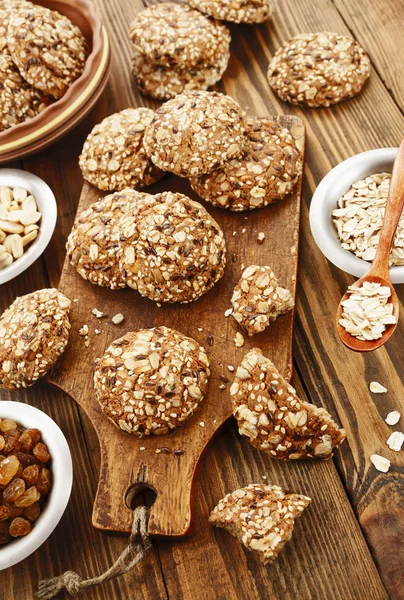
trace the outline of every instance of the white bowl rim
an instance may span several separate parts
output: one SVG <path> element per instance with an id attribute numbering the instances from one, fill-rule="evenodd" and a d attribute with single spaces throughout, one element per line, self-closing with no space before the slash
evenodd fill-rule
<path id="1" fill-rule="evenodd" d="M 5 268 L 0 270 L 0 285 L 14 279 L 28 268 L 41 256 L 51 240 L 56 225 L 57 217 L 57 205 L 55 197 L 51 189 L 46 182 L 36 175 L 25 170 L 6 168 L 0 168 L 0 186 L 23 187 L 35 196 L 38 206 L 42 215 L 40 222 L 38 235 L 21 257 L 15 260 L 12 264 Z"/>
<path id="2" fill-rule="evenodd" d="M 73 478 L 73 471 L 71 455 L 65 436 L 57 424 L 47 415 L 42 411 L 23 402 L 0 400 L 0 418 L 10 418 L 25 427 L 37 427 L 41 432 L 42 438 L 48 447 L 52 458 L 52 471 L 53 485 L 44 509 L 39 518 L 35 523 L 30 533 L 25 537 L 17 538 L 8 544 L 0 547 L 0 571 L 15 565 L 30 555 L 41 546 L 54 530 L 59 522 L 67 506 L 71 493 Z"/>
<path id="3" fill-rule="evenodd" d="M 354 181 L 374 173 L 381 172 L 380 164 L 386 165 L 384 169 L 390 172 L 399 149 L 391 147 L 371 150 L 360 153 L 346 159 L 330 170 L 317 187 L 312 198 L 310 209 L 310 225 L 312 234 L 317 245 L 328 260 L 342 270 L 357 277 L 361 277 L 369 270 L 371 263 L 363 260 L 348 250 L 343 249 L 337 235 L 330 212 L 328 218 L 325 214 L 321 218 L 323 205 L 327 197 L 335 198 L 335 207 L 339 197 L 346 192 Z M 393 283 L 404 283 L 404 266 L 390 267 L 390 275 Z M 355 173 L 348 184 L 345 176 L 348 169 Z M 343 188 L 342 194 L 337 188 Z"/>

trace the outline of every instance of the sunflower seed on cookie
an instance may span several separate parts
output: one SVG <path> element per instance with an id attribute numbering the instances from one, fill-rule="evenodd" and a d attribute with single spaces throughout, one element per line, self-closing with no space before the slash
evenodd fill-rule
<path id="1" fill-rule="evenodd" d="M 370 60 L 361 46 L 354 40 L 347 36 L 331 32 L 302 33 L 287 42 L 276 52 L 269 65 L 268 72 L 268 80 L 272 89 L 282 100 L 295 104 L 300 104 L 310 107 L 326 107 L 352 97 L 359 93 L 370 74 Z"/>
<path id="2" fill-rule="evenodd" d="M 205 350 L 195 340 L 165 326 L 128 333 L 111 344 L 99 361 L 95 369 L 94 382 L 96 397 L 104 414 L 121 430 L 141 436 L 153 434 L 158 435 L 165 434 L 183 424 L 191 417 L 202 401 L 207 389 L 209 374 L 209 363 Z"/>
<path id="3" fill-rule="evenodd" d="M 28 2 L 18 2 L 9 17 L 8 36 L 7 40 L 10 53 L 23 78 L 34 87 L 51 96 L 58 99 L 64 95 L 68 88 L 83 73 L 87 52 L 87 46 L 83 35 L 79 28 L 70 21 L 70 19 L 56 11 Z"/>
<path id="4" fill-rule="evenodd" d="M 198 11 L 193 9 L 186 5 L 180 5 L 168 2 L 164 2 L 148 7 L 137 16 L 130 26 L 130 38 L 135 49 L 142 55 L 148 57 L 151 62 L 166 67 L 185 69 L 193 69 L 215 64 L 223 55 L 228 54 L 231 37 L 228 28 L 221 23 L 209 19 Z"/>
<path id="5" fill-rule="evenodd" d="M 238 423 L 239 433 L 247 438 L 252 445 L 278 459 L 287 460 L 314 458 L 330 459 L 334 450 L 346 437 L 345 431 L 339 428 L 326 410 L 299 399 L 294 388 L 283 378 L 275 366 L 259 349 L 255 348 L 246 354 L 236 371 L 234 381 L 231 386 L 230 393 L 233 405 L 233 414 Z"/>
<path id="6" fill-rule="evenodd" d="M 261 23 L 267 21 L 271 17 L 274 8 L 274 4 L 273 0 L 185 0 L 192 7 L 199 10 L 214 19 L 239 23 Z"/>
<path id="7" fill-rule="evenodd" d="M 249 210 L 266 206 L 274 201 L 282 199 L 292 191 L 302 171 L 302 159 L 301 154 L 292 135 L 274 120 L 269 119 L 247 118 L 245 121 L 246 133 L 241 155 L 228 160 L 212 172 L 191 178 L 191 185 L 195 192 L 205 200 L 216 206 L 236 211 Z"/>
<path id="8" fill-rule="evenodd" d="M 0 317 L 0 387 L 10 389 L 30 386 L 51 369 L 67 345 L 70 327 L 69 316 L 69 310 L 71 302 L 64 294 L 55 289 L 42 289 L 16 299 L 11 305 Z"/>
<path id="9" fill-rule="evenodd" d="M 167 100 L 173 98 L 184 91 L 199 90 L 205 90 L 213 85 L 220 80 L 227 67 L 229 59 L 229 51 L 225 52 L 213 65 L 201 65 L 194 68 L 182 69 L 162 66 L 154 63 L 146 56 L 141 54 L 135 49 L 133 52 L 132 72 L 134 76 L 136 84 L 142 93 L 156 99 L 163 100 Z"/>
<path id="10" fill-rule="evenodd" d="M 152 122 L 145 130 L 144 145 L 153 162 L 161 169 L 172 172 L 182 177 L 189 177 L 209 172 L 228 160 L 241 154 L 245 131 L 244 124 L 244 113 L 238 103 L 230 97 L 220 93 L 203 91 L 193 91 L 180 94 L 157 109 Z"/>
<path id="11" fill-rule="evenodd" d="M 151 184 L 163 177 L 164 173 L 154 165 L 146 153 L 143 143 L 143 139 L 146 126 L 152 121 L 155 112 L 150 109 L 142 107 L 134 109 L 128 108 L 107 117 L 100 123 L 95 126 L 86 139 L 79 159 L 79 163 L 84 179 L 101 190 L 118 191 L 128 188 L 144 187 Z"/>
<path id="12" fill-rule="evenodd" d="M 261 332 L 281 315 L 293 309 L 294 305 L 294 300 L 290 291 L 284 287 L 280 286 L 277 278 L 271 268 L 267 266 L 250 265 L 243 272 L 241 278 L 234 289 L 231 301 L 233 308 L 232 316 L 247 332 L 249 336 Z"/>
<path id="13" fill-rule="evenodd" d="M 236 538 L 262 562 L 267 564 L 273 561 L 281 551 L 286 543 L 292 536 L 295 519 L 299 517 L 311 501 L 309 497 L 284 490 L 276 485 L 252 484 L 228 494 L 220 501 L 210 514 L 209 521 L 217 527 L 223 528 Z"/>
<path id="14" fill-rule="evenodd" d="M 226 247 L 222 230 L 202 205 L 179 193 L 165 192 L 139 200 L 121 221 L 121 236 L 126 241 L 122 243 L 119 253 L 120 267 L 127 284 L 155 302 L 191 302 L 207 292 L 223 275 L 226 259 Z"/>

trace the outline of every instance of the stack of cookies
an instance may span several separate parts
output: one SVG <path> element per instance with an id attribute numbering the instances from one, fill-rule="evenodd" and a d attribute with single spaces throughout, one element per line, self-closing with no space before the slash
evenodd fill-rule
<path id="1" fill-rule="evenodd" d="M 57 12 L 24 0 L 16 0 L 10 2 L 0 1 L 0 132 L 35 116 L 50 104 L 64 95 L 69 87 L 83 73 L 87 52 L 86 43 L 80 30 L 66 17 Z"/>
<path id="2" fill-rule="evenodd" d="M 230 54 L 229 49 L 231 38 L 230 33 L 226 26 L 207 17 L 186 5 L 179 5 L 168 2 L 154 5 L 141 12 L 131 24 L 130 35 L 133 51 L 133 72 L 136 83 L 143 93 L 157 99 L 169 99 L 186 90 L 205 90 L 220 80 L 227 67 Z"/>

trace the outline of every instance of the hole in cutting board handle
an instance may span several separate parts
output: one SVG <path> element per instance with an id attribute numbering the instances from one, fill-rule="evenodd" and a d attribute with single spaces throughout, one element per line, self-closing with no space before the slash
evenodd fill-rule
<path id="1" fill-rule="evenodd" d="M 153 505 L 157 497 L 157 493 L 155 489 L 148 485 L 144 483 L 135 483 L 129 487 L 126 493 L 125 498 L 125 503 L 128 508 L 132 510 L 139 506 L 147 506 L 149 509 Z"/>

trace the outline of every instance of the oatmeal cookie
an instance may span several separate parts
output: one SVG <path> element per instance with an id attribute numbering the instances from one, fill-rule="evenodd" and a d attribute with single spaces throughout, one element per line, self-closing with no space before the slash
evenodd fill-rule
<path id="1" fill-rule="evenodd" d="M 100 123 L 95 126 L 86 139 L 79 159 L 79 163 L 84 179 L 101 190 L 116 191 L 150 185 L 160 179 L 165 174 L 153 164 L 145 151 L 143 144 L 143 137 L 146 126 L 150 124 L 155 112 L 147 108 L 128 108 L 107 117 Z"/>
<path id="2" fill-rule="evenodd" d="M 273 12 L 273 0 L 185 0 L 190 6 L 218 20 L 228 21 L 238 23 L 260 23 L 264 22 L 270 18 Z"/>
<path id="3" fill-rule="evenodd" d="M 152 122 L 146 129 L 144 143 L 147 152 L 155 164 L 162 169 L 176 174 L 182 177 L 189 177 L 209 172 L 227 160 L 240 155 L 244 141 L 244 113 L 239 105 L 230 97 L 216 92 L 192 91 L 180 94 L 157 109 Z"/>
<path id="4" fill-rule="evenodd" d="M 284 379 L 271 361 L 262 354 L 261 350 L 255 348 L 246 354 L 236 371 L 235 378 L 230 390 L 233 406 L 233 414 L 238 423 L 239 433 L 247 438 L 252 445 L 278 459 L 287 460 L 310 458 L 319 458 L 328 459 L 332 457 L 334 448 L 340 444 L 346 437 L 345 431 L 337 426 L 327 411 L 299 399 L 293 387 Z"/>
<path id="5" fill-rule="evenodd" d="M 193 414 L 203 399 L 207 389 L 209 374 L 209 363 L 205 350 L 195 340 L 165 326 L 128 333 L 111 344 L 96 366 L 94 378 L 95 394 L 104 414 L 121 430 L 141 436 L 153 434 L 162 435 L 185 423 Z"/>
<path id="6" fill-rule="evenodd" d="M 22 78 L 18 69 L 15 65 L 6 47 L 0 51 L 0 132 L 36 116 L 52 102 L 52 99 L 33 87 Z"/>
<path id="7" fill-rule="evenodd" d="M 279 285 L 277 277 L 269 266 L 263 266 L 251 265 L 244 270 L 240 280 L 234 289 L 231 301 L 233 308 L 232 316 L 247 332 L 249 336 L 261 332 L 281 315 L 293 309 L 294 305 L 294 300 L 290 291 L 282 286 Z"/>
<path id="8" fill-rule="evenodd" d="M 121 221 L 121 233 L 126 242 L 122 244 L 120 252 L 120 266 L 128 286 L 138 290 L 140 294 L 158 302 L 187 302 L 194 301 L 209 290 L 223 275 L 226 259 L 226 250 L 224 236 L 219 226 L 200 204 L 179 193 L 165 192 L 147 198 L 137 203 Z"/>
<path id="9" fill-rule="evenodd" d="M 89 208 L 81 212 L 77 217 L 67 241 L 66 248 L 68 257 L 71 263 L 82 277 L 94 284 L 113 289 L 125 287 L 126 283 L 118 263 L 118 252 L 122 243 L 120 221 L 124 214 L 144 197 L 151 197 L 146 194 L 129 189 L 109 195 L 92 204 Z"/>
<path id="10" fill-rule="evenodd" d="M 142 11 L 131 24 L 130 31 L 130 38 L 135 49 L 154 63 L 167 67 L 174 67 L 184 69 L 193 69 L 215 64 L 223 55 L 228 54 L 231 37 L 228 28 L 221 23 L 209 19 L 198 11 L 187 6 L 166 2 L 151 6 Z"/>
<path id="11" fill-rule="evenodd" d="M 302 157 L 294 139 L 287 129 L 280 126 L 276 121 L 268 119 L 248 118 L 245 120 L 246 134 L 242 154 L 225 162 L 217 169 L 210 173 L 191 178 L 190 183 L 195 192 L 207 201 L 218 207 L 225 208 L 235 211 L 249 210 L 266 206 L 274 201 L 282 199 L 292 191 L 302 171 Z"/>
<path id="12" fill-rule="evenodd" d="M 370 74 L 370 60 L 360 45 L 348 36 L 330 32 L 318 32 L 301 34 L 287 42 L 277 51 L 270 63 L 268 71 L 268 81 L 274 92 L 284 101 L 311 107 L 326 107 L 357 95 L 360 91 Z"/>
<path id="13" fill-rule="evenodd" d="M 70 327 L 69 314 L 70 300 L 56 289 L 43 289 L 18 298 L 11 305 L 0 317 L 0 387 L 10 389 L 30 386 L 51 369 L 67 345 Z"/>
<path id="14" fill-rule="evenodd" d="M 81 75 L 84 69 L 87 51 L 85 39 L 79 28 L 70 21 L 67 17 L 47 8 L 27 2 L 19 2 L 10 15 L 8 31 L 8 46 L 14 62 L 25 80 L 37 89 L 57 99 L 64 95 L 70 85 Z"/>
<path id="15" fill-rule="evenodd" d="M 214 525 L 225 529 L 236 538 L 262 562 L 267 564 L 273 561 L 281 551 L 286 543 L 292 536 L 295 519 L 299 517 L 311 501 L 309 497 L 284 490 L 276 485 L 252 484 L 226 495 L 211 512 L 209 520 Z"/>
<path id="16" fill-rule="evenodd" d="M 133 54 L 133 67 L 132 71 L 137 85 L 141 92 L 156 99 L 165 100 L 173 98 L 184 91 L 195 90 L 205 90 L 220 80 L 227 67 L 229 58 L 229 52 L 225 53 L 213 66 L 207 66 L 203 65 L 199 67 L 188 69 L 182 69 L 166 67 L 154 64 L 147 56 L 141 55 L 136 49 Z"/>

